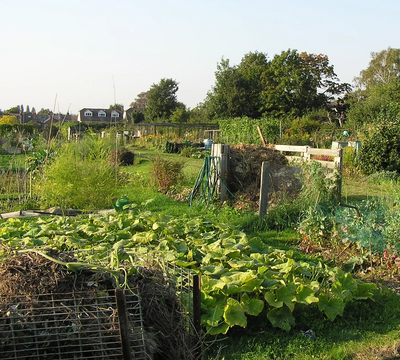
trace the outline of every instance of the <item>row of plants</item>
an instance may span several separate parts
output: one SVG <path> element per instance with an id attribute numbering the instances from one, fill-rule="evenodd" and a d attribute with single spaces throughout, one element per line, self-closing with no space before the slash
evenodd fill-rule
<path id="1" fill-rule="evenodd" d="M 376 289 L 375 285 L 361 282 L 336 267 L 329 267 L 319 262 L 315 263 L 296 261 L 291 252 L 280 251 L 268 246 L 258 237 L 250 237 L 233 226 L 208 220 L 202 217 L 183 216 L 175 217 L 138 211 L 136 206 L 125 205 L 135 210 L 109 215 L 93 215 L 77 218 L 41 218 L 33 220 L 10 219 L 3 222 L 0 231 L 3 258 L 14 252 L 37 252 L 50 259 L 49 250 L 73 253 L 77 261 L 64 264 L 68 269 L 78 271 L 84 269 L 109 272 L 119 281 L 121 274 L 134 272 L 136 266 L 153 259 L 189 268 L 202 276 L 202 323 L 210 334 L 225 333 L 234 326 L 246 327 L 248 316 L 266 316 L 273 326 L 289 331 L 295 324 L 293 312 L 296 307 L 317 303 L 319 309 L 332 321 L 343 312 L 346 303 L 352 300 L 363 300 L 372 298 Z"/>

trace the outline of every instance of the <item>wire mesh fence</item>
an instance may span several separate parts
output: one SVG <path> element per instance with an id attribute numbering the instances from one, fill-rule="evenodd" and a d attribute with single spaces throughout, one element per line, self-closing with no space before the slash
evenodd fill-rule
<path id="1" fill-rule="evenodd" d="M 148 359 L 144 343 L 143 322 L 138 294 L 126 291 L 122 294 L 124 303 L 119 305 L 115 291 L 103 292 L 97 291 L 60 294 L 50 294 L 15 296 L 11 298 L 0 297 L 0 359 L 29 359 L 33 360 L 52 359 L 128 359 L 143 360 Z M 121 306 L 126 310 L 121 312 Z"/>

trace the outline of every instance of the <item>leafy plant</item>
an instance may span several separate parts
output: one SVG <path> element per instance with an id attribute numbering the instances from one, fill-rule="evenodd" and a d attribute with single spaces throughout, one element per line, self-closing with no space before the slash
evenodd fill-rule
<path id="1" fill-rule="evenodd" d="M 127 273 L 137 265 L 152 258 L 191 269 L 202 275 L 202 323 L 209 334 L 225 333 L 234 326 L 247 327 L 248 316 L 266 316 L 273 326 L 288 330 L 295 324 L 294 310 L 298 306 L 306 306 L 317 303 L 319 309 L 332 321 L 343 314 L 344 307 L 350 301 L 372 298 L 375 288 L 375 284 L 365 284 L 337 268 L 331 268 L 321 263 L 315 264 L 295 261 L 291 252 L 280 251 L 266 245 L 257 237 L 250 238 L 236 228 L 222 223 L 215 223 L 204 218 L 187 216 L 175 217 L 160 215 L 135 210 L 114 215 L 93 215 L 77 218 L 57 218 L 39 219 L 29 223 L 19 219 L 11 219 L 0 226 L 0 241 L 12 251 L 38 251 L 42 253 L 50 249 L 73 252 L 77 262 L 65 265 L 69 268 L 78 271 L 85 268 L 108 271 L 119 279 L 120 269 Z"/>
<path id="2" fill-rule="evenodd" d="M 46 207 L 53 206 L 61 206 L 62 208 L 93 209 L 109 208 L 117 194 L 117 181 L 114 168 L 107 162 L 106 151 L 104 157 L 91 151 L 84 153 L 79 153 L 73 145 L 65 144 L 56 158 L 52 161 L 48 161 L 44 167 L 41 175 L 36 178 L 34 182 L 33 191 L 41 200 L 42 206 Z"/>
<path id="3" fill-rule="evenodd" d="M 177 184 L 183 177 L 183 170 L 184 164 L 182 161 L 162 158 L 158 153 L 153 160 L 152 158 L 152 174 L 153 181 L 158 187 L 160 191 L 164 193 L 171 187 Z"/>

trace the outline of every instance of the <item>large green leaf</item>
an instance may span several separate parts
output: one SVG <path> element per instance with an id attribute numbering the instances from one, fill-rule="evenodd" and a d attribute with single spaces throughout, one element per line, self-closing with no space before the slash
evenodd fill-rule
<path id="1" fill-rule="evenodd" d="M 219 326 L 223 320 L 224 311 L 224 307 L 215 306 L 214 307 L 210 307 L 208 308 L 206 313 L 201 315 L 201 323 L 208 326 L 213 327 Z"/>
<path id="2" fill-rule="evenodd" d="M 218 278 L 223 274 L 228 271 L 227 269 L 221 266 L 215 265 L 211 265 L 209 266 L 203 266 L 202 269 L 204 274 L 207 275 L 211 276 L 214 278 Z"/>
<path id="3" fill-rule="evenodd" d="M 297 290 L 296 295 L 296 302 L 305 304 L 309 304 L 320 301 L 319 300 L 319 298 L 315 296 L 315 292 L 311 287 L 303 285 L 300 285 Z"/>
<path id="4" fill-rule="evenodd" d="M 276 297 L 274 292 L 272 291 L 267 291 L 264 295 L 265 300 L 267 301 L 270 306 L 277 308 L 281 308 L 283 305 L 283 301 L 278 301 Z"/>
<path id="5" fill-rule="evenodd" d="M 216 327 L 206 326 L 207 333 L 211 335 L 226 334 L 228 331 L 230 327 L 227 323 L 224 322 Z"/>
<path id="6" fill-rule="evenodd" d="M 274 327 L 277 327 L 282 329 L 288 331 L 292 328 L 291 327 L 295 325 L 295 320 L 290 309 L 286 307 L 281 307 L 283 308 L 276 308 L 272 309 L 267 313 L 267 317 L 270 321 Z"/>
<path id="7" fill-rule="evenodd" d="M 342 316 L 343 315 L 344 307 L 344 302 L 342 298 L 336 296 L 332 297 L 328 297 L 325 293 L 321 293 L 319 296 L 319 300 L 318 305 L 319 310 L 325 313 L 329 320 L 334 321 L 334 320 L 338 315 Z"/>
<path id="8" fill-rule="evenodd" d="M 266 298 L 267 302 L 272 306 L 277 307 L 277 308 L 282 307 L 283 303 L 287 305 L 288 308 L 292 311 L 293 311 L 295 305 L 294 304 L 295 299 L 296 301 L 296 296 L 295 294 L 296 288 L 294 283 L 290 283 L 290 284 L 286 286 L 286 285 L 282 286 L 277 289 L 276 288 L 275 295 L 274 294 L 275 300 L 270 294 L 273 292 L 267 293 L 265 295 L 269 294 Z"/>
<path id="9" fill-rule="evenodd" d="M 264 307 L 264 301 L 261 300 L 256 298 L 250 298 L 248 294 L 246 293 L 242 295 L 240 304 L 241 304 L 243 310 L 248 314 L 254 316 L 256 316 L 260 314 Z"/>
<path id="10" fill-rule="evenodd" d="M 201 287 L 202 291 L 206 292 L 211 292 L 223 289 L 225 286 L 226 284 L 227 283 L 219 279 L 215 279 L 205 276 L 204 275 L 201 279 Z"/>
<path id="11" fill-rule="evenodd" d="M 247 319 L 245 315 L 244 311 L 238 301 L 232 298 L 228 298 L 227 304 L 224 309 L 224 314 L 223 316 L 226 323 L 231 327 L 235 325 L 238 325 L 244 328 L 247 326 Z"/>
<path id="12" fill-rule="evenodd" d="M 369 298 L 373 299 L 375 290 L 378 289 L 376 285 L 372 283 L 359 283 L 357 288 L 356 291 L 354 291 L 353 295 L 354 299 L 360 300 L 364 300 Z"/>
<path id="13" fill-rule="evenodd" d="M 358 285 L 356 281 L 352 277 L 350 273 L 344 273 L 340 271 L 340 272 L 335 275 L 334 278 L 335 279 L 332 285 L 331 290 L 332 288 L 332 293 L 346 300 L 350 300 L 354 297 L 352 293 L 357 289 Z"/>

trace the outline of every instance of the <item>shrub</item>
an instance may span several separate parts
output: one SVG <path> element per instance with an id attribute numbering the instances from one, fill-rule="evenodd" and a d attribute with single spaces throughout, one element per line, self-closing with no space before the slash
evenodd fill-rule
<path id="1" fill-rule="evenodd" d="M 66 144 L 61 148 L 57 157 L 52 161 L 47 161 L 43 168 L 42 174 L 36 178 L 34 186 L 34 192 L 41 200 L 42 206 L 46 207 L 55 206 L 60 206 L 63 208 L 74 208 L 86 210 L 99 209 L 111 206 L 113 198 L 115 198 L 117 193 L 116 187 L 117 181 L 114 168 L 105 158 L 90 156 L 84 156 L 76 151 L 76 144 Z"/>
<path id="2" fill-rule="evenodd" d="M 364 135 L 362 141 L 363 145 L 359 151 L 357 158 L 357 162 L 361 170 L 366 174 L 370 174 L 384 170 L 389 171 L 397 171 L 400 167 L 400 106 L 396 104 L 390 104 L 382 108 L 376 123 L 366 126 L 363 131 Z"/>
<path id="3" fill-rule="evenodd" d="M 111 152 L 109 158 L 110 163 L 115 166 L 126 166 L 133 165 L 134 163 L 134 152 L 130 151 L 124 147 L 121 147 L 116 150 L 112 151 Z"/>
<path id="4" fill-rule="evenodd" d="M 184 163 L 181 161 L 171 160 L 162 158 L 159 154 L 152 161 L 152 181 L 155 186 L 157 186 L 160 191 L 164 193 L 168 191 L 171 187 L 176 185 L 179 181 L 183 179 L 183 171 Z"/>

